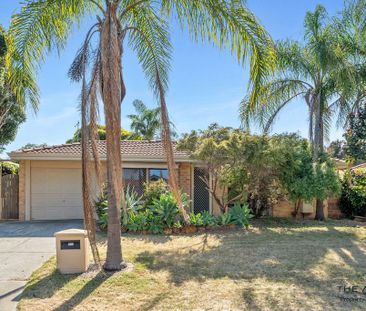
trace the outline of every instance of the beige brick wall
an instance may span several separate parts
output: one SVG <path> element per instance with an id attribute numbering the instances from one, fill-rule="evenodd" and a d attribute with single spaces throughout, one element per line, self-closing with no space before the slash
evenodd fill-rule
<path id="1" fill-rule="evenodd" d="M 180 163 L 179 166 L 178 172 L 179 186 L 182 191 L 189 195 L 190 199 L 192 196 L 191 190 L 192 186 L 192 167 L 190 163 Z"/>
<path id="2" fill-rule="evenodd" d="M 272 208 L 272 216 L 275 217 L 280 217 L 287 218 L 292 217 L 292 213 L 294 209 L 294 207 L 293 203 L 286 200 L 282 200 Z M 342 214 L 339 208 L 338 203 L 338 199 L 336 198 L 330 198 L 325 202 L 324 207 L 324 214 L 326 218 L 341 218 Z M 305 219 L 313 219 L 315 216 L 315 208 L 314 208 L 312 213 L 306 214 L 304 216 Z M 302 218 L 303 216 L 301 212 L 299 212 L 297 216 L 298 218 Z"/>
<path id="3" fill-rule="evenodd" d="M 19 164 L 19 220 L 25 220 L 25 173 L 26 171 L 25 166 L 25 162 L 23 159 Z"/>

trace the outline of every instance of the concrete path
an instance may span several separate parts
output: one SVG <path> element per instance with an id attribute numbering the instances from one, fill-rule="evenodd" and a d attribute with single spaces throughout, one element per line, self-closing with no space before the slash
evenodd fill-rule
<path id="1" fill-rule="evenodd" d="M 0 222 L 0 311 L 11 311 L 15 310 L 22 291 L 31 273 L 39 267 L 49 258 L 55 253 L 55 244 L 54 233 L 61 230 L 72 228 L 82 228 L 82 221 L 49 221 L 45 222 Z"/>

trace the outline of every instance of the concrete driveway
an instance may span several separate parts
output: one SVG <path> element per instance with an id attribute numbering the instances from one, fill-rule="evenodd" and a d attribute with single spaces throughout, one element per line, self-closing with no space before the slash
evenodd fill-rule
<path id="1" fill-rule="evenodd" d="M 82 221 L 45 221 L 40 222 L 4 222 L 0 223 L 0 311 L 15 310 L 21 293 L 27 280 L 33 271 L 39 267 L 49 258 L 55 253 L 55 242 L 54 233 L 61 230 L 72 228 L 82 228 Z"/>

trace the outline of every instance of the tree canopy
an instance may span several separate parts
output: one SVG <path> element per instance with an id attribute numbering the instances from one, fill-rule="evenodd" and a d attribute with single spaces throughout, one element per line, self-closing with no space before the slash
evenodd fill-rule
<path id="1" fill-rule="evenodd" d="M 0 25 L 0 151 L 4 150 L 4 146 L 6 145 L 15 139 L 19 125 L 24 122 L 26 118 L 25 114 L 24 109 L 21 105 L 19 105 L 14 94 L 10 88 L 5 65 L 5 57 L 7 52 L 6 39 L 6 33 Z"/>
<path id="2" fill-rule="evenodd" d="M 149 109 L 141 100 L 134 100 L 133 103 L 134 109 L 135 107 L 136 114 L 131 114 L 127 116 L 131 121 L 130 127 L 135 134 L 141 137 L 146 140 L 151 140 L 160 138 L 161 128 L 161 123 L 160 116 L 161 112 L 159 107 Z M 174 126 L 172 122 L 170 122 L 171 134 L 175 138 L 177 135 L 174 130 Z"/>
<path id="3" fill-rule="evenodd" d="M 142 137 L 135 133 L 124 129 L 121 129 L 121 140 L 140 140 L 143 138 Z M 97 130 L 98 140 L 106 140 L 106 127 L 103 125 L 97 125 Z M 66 143 L 76 143 L 81 141 L 81 130 L 80 128 L 75 131 L 75 132 L 72 138 L 67 140 Z"/>
<path id="4" fill-rule="evenodd" d="M 360 160 L 366 160 L 366 107 L 360 107 L 357 112 L 357 114 L 353 114 L 350 116 L 349 127 L 346 131 L 344 135 L 346 141 L 345 152 L 347 160 L 352 163 L 356 162 Z"/>
<path id="5" fill-rule="evenodd" d="M 309 201 L 318 197 L 323 200 L 332 193 L 337 193 L 339 189 L 338 178 L 336 174 L 334 164 L 325 154 L 316 163 L 312 164 L 312 155 L 310 146 L 306 139 L 301 138 L 295 134 L 286 134 L 271 136 L 251 135 L 238 129 L 234 129 L 213 124 L 205 130 L 193 131 L 189 134 L 185 134 L 178 144 L 178 149 L 187 150 L 191 153 L 191 157 L 204 163 L 213 180 L 205 180 L 207 188 L 224 213 L 235 202 L 248 202 L 255 215 L 261 215 L 273 206 L 282 195 L 286 195 L 289 200 L 293 202 L 296 212 L 301 201 Z M 220 197 L 218 190 L 224 190 L 224 195 Z"/>

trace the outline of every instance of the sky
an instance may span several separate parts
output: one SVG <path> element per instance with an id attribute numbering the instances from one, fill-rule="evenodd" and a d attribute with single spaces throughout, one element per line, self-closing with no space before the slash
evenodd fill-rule
<path id="1" fill-rule="evenodd" d="M 178 133 L 185 133 L 195 129 L 203 129 L 215 121 L 224 126 L 238 127 L 240 123 L 238 110 L 240 102 L 246 94 L 250 68 L 239 65 L 234 57 L 227 51 L 220 50 L 211 45 L 193 42 L 187 32 L 173 23 L 171 37 L 174 49 L 170 77 L 170 84 L 167 100 L 170 117 L 177 129 Z M 48 55 L 38 74 L 38 83 L 41 94 L 39 111 L 35 114 L 32 110 L 27 110 L 27 121 L 20 126 L 16 139 L 11 144 L 7 145 L 2 157 L 7 157 L 6 153 L 17 149 L 28 143 L 62 144 L 72 136 L 80 119 L 80 114 L 78 109 L 80 89 L 80 85 L 70 82 L 67 76 L 68 69 L 86 33 L 90 21 L 86 21 L 85 26 L 74 30 L 64 51 L 59 55 L 53 52 Z M 248 0 L 247 4 L 274 40 L 284 39 L 303 40 L 303 22 L 306 12 L 314 10 L 317 4 L 322 4 L 330 15 L 338 14 L 343 6 L 343 0 Z M 140 99 L 149 107 L 156 107 L 157 103 L 154 98 L 138 62 L 132 52 L 126 47 L 123 64 L 127 94 L 122 104 L 122 127 L 129 129 L 128 114 L 134 113 L 132 103 L 134 99 Z M 307 136 L 307 110 L 301 99 L 291 103 L 277 118 L 271 133 L 296 132 L 305 137 Z M 0 24 L 7 28 L 13 13 L 19 11 L 21 0 L 0 0 Z M 330 141 L 342 137 L 342 130 L 333 126 L 330 136 Z"/>

